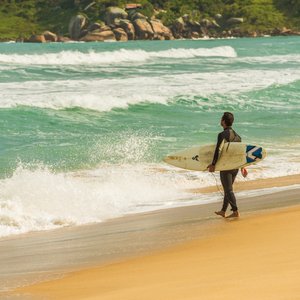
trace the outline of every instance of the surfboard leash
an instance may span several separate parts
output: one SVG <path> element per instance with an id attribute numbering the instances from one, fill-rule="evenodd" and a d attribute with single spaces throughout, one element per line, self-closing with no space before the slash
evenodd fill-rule
<path id="1" fill-rule="evenodd" d="M 216 177 L 214 173 L 211 172 L 210 174 L 214 177 L 216 185 L 217 188 L 222 197 L 224 197 L 224 193 L 223 192 L 220 188 Z"/>

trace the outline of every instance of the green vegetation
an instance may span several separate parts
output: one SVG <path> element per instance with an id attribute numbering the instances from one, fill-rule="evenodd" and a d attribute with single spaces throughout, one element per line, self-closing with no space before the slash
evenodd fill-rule
<path id="1" fill-rule="evenodd" d="M 255 31 L 262 32 L 286 26 L 295 29 L 300 29 L 300 0 L 136 0 L 132 1 L 120 0 L 52 0 L 48 1 L 38 0 L 0 0 L 0 39 L 13 39 L 22 36 L 26 36 L 48 30 L 61 34 L 67 34 L 68 30 L 68 23 L 72 16 L 78 13 L 84 13 L 87 17 L 89 22 L 103 20 L 105 9 L 109 6 L 115 6 L 124 7 L 126 3 L 131 3 L 135 2 L 144 5 L 140 12 L 150 17 L 156 11 L 159 11 L 156 17 L 161 19 L 165 25 L 171 25 L 178 17 L 188 14 L 193 21 L 199 21 L 204 18 L 212 20 L 216 14 L 221 14 L 225 20 L 232 17 L 240 17 L 244 18 L 244 22 L 240 27 L 241 30 L 247 32 Z"/>

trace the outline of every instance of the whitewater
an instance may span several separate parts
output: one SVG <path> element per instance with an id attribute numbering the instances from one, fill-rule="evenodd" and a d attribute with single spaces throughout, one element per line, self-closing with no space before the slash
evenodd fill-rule
<path id="1" fill-rule="evenodd" d="M 219 118 L 224 111 L 232 111 L 236 117 L 235 128 L 246 142 L 260 144 L 268 150 L 268 157 L 261 164 L 249 168 L 249 180 L 299 174 L 300 168 L 300 70 L 300 37 L 280 37 L 274 38 L 194 41 L 189 40 L 156 42 L 142 41 L 123 43 L 85 43 L 37 45 L 33 44 L 0 44 L 0 233 L 0 237 L 35 231 L 100 222 L 123 215 L 170 207 L 220 201 L 220 193 L 208 195 L 200 194 L 191 194 L 190 190 L 220 184 L 210 173 L 180 170 L 166 165 L 161 161 L 165 155 L 190 146 L 215 143 L 216 135 L 220 131 Z M 238 180 L 245 180 L 239 175 Z"/>

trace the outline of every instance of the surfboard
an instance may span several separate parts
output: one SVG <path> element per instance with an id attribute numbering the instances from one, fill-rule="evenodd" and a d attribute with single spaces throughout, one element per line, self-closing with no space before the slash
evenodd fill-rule
<path id="1" fill-rule="evenodd" d="M 262 160 L 266 157 L 266 150 L 259 146 L 242 143 L 233 142 L 231 143 L 222 143 L 219 149 L 219 158 L 215 168 L 216 171 L 229 170 L 236 169 L 260 162 Z M 206 171 L 208 166 L 212 162 L 216 145 L 207 145 L 203 146 L 197 146 L 183 150 L 167 156 L 163 159 L 166 163 L 179 168 L 198 171 Z"/>

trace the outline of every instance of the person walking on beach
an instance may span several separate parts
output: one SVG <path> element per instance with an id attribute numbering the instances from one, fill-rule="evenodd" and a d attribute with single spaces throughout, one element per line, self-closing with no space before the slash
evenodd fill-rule
<path id="1" fill-rule="evenodd" d="M 220 177 L 221 181 L 224 191 L 224 196 L 223 205 L 221 210 L 214 212 L 218 215 L 224 217 L 229 204 L 233 213 L 226 217 L 228 218 L 235 218 L 239 217 L 239 214 L 235 196 L 233 190 L 233 184 L 238 173 L 238 169 L 234 169 L 232 170 L 220 171 Z M 215 172 L 215 166 L 219 158 L 219 148 L 224 139 L 226 143 L 227 142 L 241 142 L 241 137 L 232 129 L 232 125 L 234 121 L 234 115 L 229 112 L 224 112 L 223 116 L 222 116 L 220 124 L 224 130 L 220 133 L 218 135 L 217 143 L 214 154 L 213 161 L 208 167 L 209 172 Z M 246 169 L 242 169 L 242 174 L 245 178 L 247 174 Z"/>

